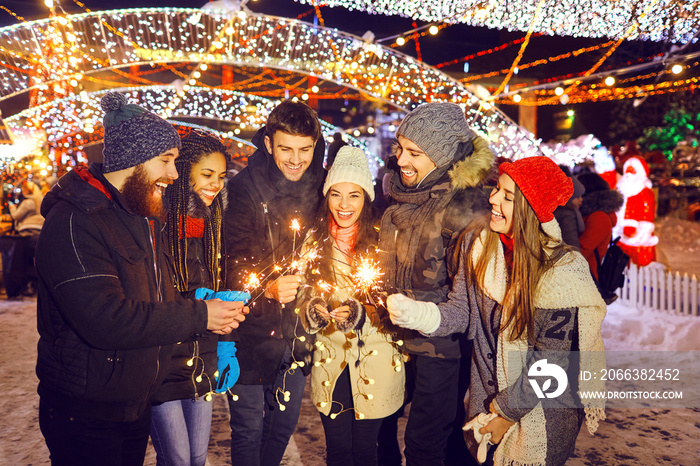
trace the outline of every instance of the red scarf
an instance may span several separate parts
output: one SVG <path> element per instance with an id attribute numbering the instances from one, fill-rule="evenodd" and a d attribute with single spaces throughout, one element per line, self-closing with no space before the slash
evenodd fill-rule
<path id="1" fill-rule="evenodd" d="M 111 195 L 109 191 L 99 180 L 94 177 L 87 167 L 81 166 L 77 166 L 74 170 L 82 179 L 101 192 L 111 201 L 112 199 Z"/>
<path id="2" fill-rule="evenodd" d="M 349 227 L 343 228 L 339 226 L 332 215 L 329 215 L 329 232 L 336 242 L 341 252 L 349 258 L 353 255 L 359 229 L 359 222 L 356 222 Z"/>
<path id="3" fill-rule="evenodd" d="M 203 218 L 196 218 L 187 216 L 186 223 L 186 238 L 203 238 L 205 225 Z M 180 221 L 178 226 L 179 230 L 179 238 L 182 239 L 183 238 L 182 229 L 182 222 Z"/>
<path id="4" fill-rule="evenodd" d="M 499 233 L 499 236 L 504 248 L 504 255 L 508 268 L 512 270 L 513 262 L 513 239 L 508 237 L 501 233 Z"/>

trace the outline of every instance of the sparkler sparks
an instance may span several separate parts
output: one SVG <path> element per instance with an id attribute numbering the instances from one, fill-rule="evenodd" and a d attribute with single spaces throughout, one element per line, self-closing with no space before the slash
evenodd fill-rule
<path id="1" fill-rule="evenodd" d="M 383 274 L 380 269 L 378 263 L 368 258 L 362 258 L 353 275 L 356 285 L 365 293 L 371 290 L 374 290 L 378 288 L 378 281 Z"/>
<path id="2" fill-rule="evenodd" d="M 246 290 L 251 290 L 256 288 L 260 286 L 260 280 L 257 274 L 253 272 L 251 272 L 246 282 L 245 286 Z"/>

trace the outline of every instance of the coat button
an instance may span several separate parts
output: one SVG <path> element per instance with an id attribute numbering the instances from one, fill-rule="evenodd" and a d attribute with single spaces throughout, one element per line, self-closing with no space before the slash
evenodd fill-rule
<path id="1" fill-rule="evenodd" d="M 493 358 L 493 354 L 492 353 L 488 353 L 486 357 L 489 359 L 492 359 Z"/>
<path id="2" fill-rule="evenodd" d="M 488 380 L 487 383 L 489 386 L 493 386 L 494 384 L 495 383 L 491 380 Z"/>

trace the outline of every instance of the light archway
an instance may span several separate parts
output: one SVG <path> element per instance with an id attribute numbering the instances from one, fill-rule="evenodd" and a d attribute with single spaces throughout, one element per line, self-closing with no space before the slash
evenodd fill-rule
<path id="1" fill-rule="evenodd" d="M 511 158 L 541 154 L 540 141 L 497 109 L 487 106 L 462 84 L 436 69 L 394 50 L 364 41 L 360 38 L 337 30 L 315 26 L 298 20 L 255 14 L 226 15 L 197 9 L 151 8 L 93 12 L 28 22 L 0 29 L 0 52 L 3 66 L 0 70 L 0 101 L 27 91 L 42 92 L 53 88 L 64 92 L 71 82 L 76 83 L 104 71 L 136 65 L 188 62 L 255 68 L 272 68 L 291 71 L 342 85 L 407 111 L 424 102 L 437 101 L 455 102 L 462 106 L 471 125 L 488 139 L 493 149 L 500 155 Z M 50 65 L 56 59 L 61 59 L 61 67 Z"/>
<path id="2" fill-rule="evenodd" d="M 243 130 L 263 126 L 270 112 L 281 101 L 232 91 L 199 87 L 193 87 L 183 96 L 181 104 L 171 116 L 170 121 L 177 125 L 190 126 L 200 124 L 212 130 L 228 143 L 235 161 L 242 166 L 247 165 L 247 157 L 252 154 L 254 147 L 251 142 L 240 137 Z M 100 107 L 100 99 L 109 90 L 100 90 L 51 101 L 39 106 L 26 109 L 6 119 L 5 123 L 14 131 L 23 132 L 28 126 L 27 122 L 42 119 L 42 128 L 48 142 L 65 158 L 64 163 L 70 158 L 81 160 L 86 149 L 93 145 L 102 143 L 104 133 L 101 123 L 103 113 Z M 140 86 L 136 87 L 110 89 L 124 94 L 130 102 L 140 102 L 145 107 L 156 113 L 161 113 L 176 94 L 174 86 Z M 345 135 L 349 144 L 362 149 L 367 155 L 371 172 L 376 176 L 383 165 L 381 158 L 372 154 L 365 142 L 351 135 Z M 343 130 L 321 119 L 322 132 L 325 138 L 331 140 L 334 133 Z M 204 122 L 226 122 L 235 124 L 235 129 L 228 131 L 215 130 Z"/>

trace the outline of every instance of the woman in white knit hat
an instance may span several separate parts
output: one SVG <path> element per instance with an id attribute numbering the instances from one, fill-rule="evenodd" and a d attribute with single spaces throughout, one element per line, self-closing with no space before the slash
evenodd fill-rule
<path id="1" fill-rule="evenodd" d="M 309 332 L 317 334 L 311 374 L 311 399 L 320 412 L 326 438 L 327 465 L 350 464 L 368 466 L 377 464 L 377 438 L 382 419 L 396 412 L 404 403 L 404 381 L 403 360 L 389 329 L 392 325 L 388 319 L 380 319 L 367 292 L 358 282 L 356 277 L 360 264 L 375 257 L 378 234 L 375 225 L 377 218 L 371 203 L 374 198 L 372 179 L 364 152 L 358 148 L 347 146 L 341 148 L 329 172 L 323 188 L 324 199 L 315 224 L 306 239 L 300 256 L 307 264 L 297 302 L 301 304 L 298 309 Z"/>

